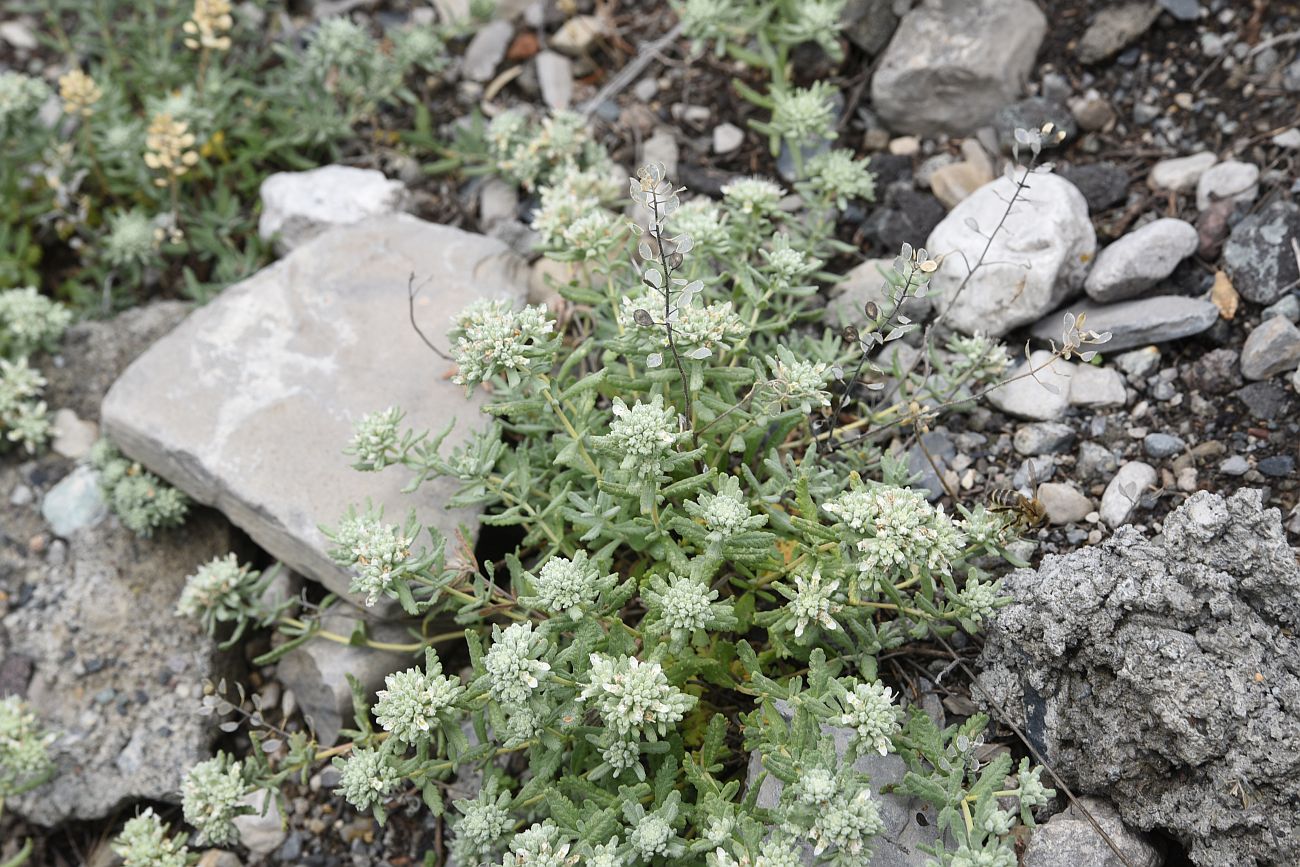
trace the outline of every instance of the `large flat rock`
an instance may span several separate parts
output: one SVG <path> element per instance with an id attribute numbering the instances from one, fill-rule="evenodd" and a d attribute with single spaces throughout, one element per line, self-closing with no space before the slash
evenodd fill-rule
<path id="1" fill-rule="evenodd" d="M 439 430 L 454 416 L 458 425 L 443 446 L 448 450 L 485 424 L 478 398 L 467 401 L 463 390 L 449 382 L 450 363 L 435 356 L 409 325 L 407 307 L 408 278 L 425 285 L 416 300 L 416 318 L 425 334 L 441 345 L 451 318 L 471 302 L 484 297 L 525 298 L 528 267 L 499 241 L 400 215 L 390 215 L 327 231 L 193 313 L 134 362 L 113 385 L 102 406 L 103 428 L 122 450 L 203 503 L 217 507 L 275 557 L 336 592 L 346 594 L 350 576 L 327 558 L 328 543 L 318 525 L 334 526 L 349 504 L 382 504 L 389 519 L 400 523 L 413 506 L 423 524 L 450 536 L 461 523 L 475 524 L 473 513 L 443 508 L 455 485 L 446 479 L 424 485 L 415 495 L 400 494 L 410 475 L 398 467 L 378 473 L 354 472 L 342 450 L 350 440 L 354 423 L 366 413 L 399 404 L 415 428 Z"/>

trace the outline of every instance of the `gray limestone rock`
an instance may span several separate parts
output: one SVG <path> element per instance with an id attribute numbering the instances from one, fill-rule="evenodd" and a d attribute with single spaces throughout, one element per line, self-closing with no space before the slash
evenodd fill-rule
<path id="1" fill-rule="evenodd" d="M 1275 316 L 1266 319 L 1249 334 L 1241 350 L 1240 363 L 1242 375 L 1249 380 L 1263 380 L 1297 368 L 1300 364 L 1300 329 L 1287 318 Z"/>
<path id="2" fill-rule="evenodd" d="M 1052 361 L 1052 354 L 1046 350 L 1036 350 L 1009 375 L 1010 381 L 988 393 L 989 404 L 1009 415 L 1033 421 L 1055 421 L 1063 415 L 1068 407 L 1072 376 L 1076 366 L 1070 362 L 1058 360 Z M 1031 371 L 1037 371 L 1031 376 L 1027 374 Z"/>
<path id="3" fill-rule="evenodd" d="M 1085 290 L 1093 300 L 1104 303 L 1137 297 L 1173 272 L 1181 261 L 1195 252 L 1199 243 L 1196 228 L 1186 221 L 1163 217 L 1125 235 L 1099 252 L 1085 282 Z"/>
<path id="4" fill-rule="evenodd" d="M 1047 556 L 1039 570 L 1019 570 L 1002 585 L 1013 601 L 990 624 L 981 658 L 983 689 L 1023 727 L 1044 756 L 1079 792 L 1106 794 L 1131 828 L 1165 831 L 1188 847 L 1193 864 L 1217 867 L 1292 863 L 1300 838 L 1300 678 L 1300 571 L 1275 509 L 1263 509 L 1261 492 L 1243 489 L 1229 498 L 1198 492 L 1165 519 L 1161 538 L 1152 541 L 1133 528 L 1122 528 L 1107 542 L 1062 556 Z"/>
<path id="5" fill-rule="evenodd" d="M 385 677 L 396 670 L 413 665 L 412 656 L 342 643 L 334 640 L 315 638 L 285 655 L 279 662 L 277 672 L 279 679 L 296 697 L 304 715 L 321 743 L 330 746 L 337 740 L 340 729 L 355 727 L 352 692 L 346 676 L 354 676 L 372 701 L 376 691 L 383 686 Z M 375 640 L 393 643 L 410 643 L 413 639 L 400 623 L 385 623 L 367 626 L 367 634 Z M 326 614 L 321 620 L 322 629 L 338 636 L 350 637 L 361 624 L 359 619 L 348 614 Z"/>
<path id="6" fill-rule="evenodd" d="M 113 518 L 68 537 L 65 559 L 49 558 L 32 566 L 31 596 L 5 616 L 0 634 L 0 669 L 7 658 L 25 657 L 35 662 L 25 694 L 41 721 L 59 736 L 51 748 L 59 772 L 51 782 L 5 806 L 41 825 L 105 817 L 135 800 L 177 802 L 181 779 L 190 766 L 207 758 L 218 732 L 214 720 L 197 714 L 204 680 L 225 677 L 227 661 L 198 623 L 178 617 L 174 610 L 186 577 L 199 564 L 230 551 L 239 543 L 233 527 L 215 512 L 200 510 L 190 515 L 183 531 L 167 532 L 143 541 Z"/>
<path id="7" fill-rule="evenodd" d="M 1073 805 L 1033 830 L 1021 860 L 1019 867 L 1120 867 L 1123 863 L 1086 816 L 1091 816 L 1102 828 L 1110 839 L 1123 853 L 1131 867 L 1158 867 L 1164 860 L 1160 853 L 1143 835 L 1125 827 L 1115 806 L 1106 800 L 1094 797 L 1081 797 L 1078 802 L 1087 813 Z"/>
<path id="8" fill-rule="evenodd" d="M 1290 243 L 1300 238 L 1300 204 L 1289 201 L 1277 201 L 1243 219 L 1234 227 L 1223 249 L 1224 266 L 1238 292 L 1249 301 L 1262 304 L 1274 304 L 1300 277 L 1300 264 Z"/>
<path id="9" fill-rule="evenodd" d="M 945 255 L 942 267 L 933 275 L 930 285 L 936 309 L 947 310 L 947 322 L 959 331 L 1000 336 L 1017 327 L 1037 321 L 1081 289 L 1097 245 L 1085 198 L 1075 186 L 1057 175 L 1040 172 L 1031 175 L 990 247 L 987 236 L 1001 223 L 1018 185 L 1005 175 L 964 198 L 930 234 L 925 248 L 934 255 Z M 983 263 L 962 289 L 963 282 L 988 245 L 988 252 Z"/>
<path id="10" fill-rule="evenodd" d="M 1097 332 L 1111 332 L 1112 339 L 1098 348 L 1108 354 L 1145 345 L 1164 342 L 1198 334 L 1211 328 L 1219 318 L 1218 308 L 1211 301 L 1180 296 L 1159 296 L 1104 305 L 1086 301 L 1076 302 L 1043 318 L 1030 331 L 1038 342 L 1061 341 L 1062 313 L 1086 314 L 1086 327 Z"/>
<path id="11" fill-rule="evenodd" d="M 415 317 L 429 338 L 445 346 L 443 334 L 455 314 L 480 297 L 523 302 L 529 274 L 524 263 L 497 241 L 397 214 L 327 232 L 247 280 L 224 291 L 139 358 L 115 384 L 103 402 L 103 428 L 122 450 L 201 502 L 218 507 L 277 560 L 345 595 L 350 576 L 330 560 L 320 525 L 334 526 L 348 506 L 372 501 L 397 522 L 415 505 L 422 524 L 450 537 L 462 522 L 474 530 L 474 513 L 443 508 L 455 485 L 449 479 L 424 485 L 417 499 L 400 492 L 409 479 L 400 472 L 362 473 L 351 470 L 343 450 L 350 441 L 354 424 L 365 414 L 398 404 L 407 412 L 407 423 L 418 430 L 440 431 L 455 417 L 456 425 L 443 447 L 448 450 L 485 426 L 478 399 L 466 400 L 464 390 L 449 381 L 450 364 L 434 356 L 408 323 L 408 278 L 425 287 L 415 299 Z"/>
<path id="12" fill-rule="evenodd" d="M 1122 465 L 1107 485 L 1103 493 L 1099 510 L 1102 521 L 1111 528 L 1117 528 L 1126 523 L 1141 501 L 1144 494 L 1156 483 L 1157 475 L 1155 469 L 1148 464 L 1138 461 L 1131 461 Z"/>
<path id="13" fill-rule="evenodd" d="M 263 207 L 258 226 L 259 236 L 264 240 L 276 239 L 277 249 L 282 255 L 332 227 L 358 223 L 368 218 L 397 212 L 402 208 L 405 198 L 405 187 L 400 181 L 390 180 L 380 171 L 338 165 L 329 165 L 307 171 L 274 173 L 262 182 L 259 193 Z"/>
<path id="14" fill-rule="evenodd" d="M 89 466 L 79 466 L 66 476 L 45 495 L 41 505 L 41 513 L 56 536 L 66 538 L 83 529 L 94 526 L 108 516 L 108 509 L 100 489 L 98 472 Z"/>
<path id="15" fill-rule="evenodd" d="M 890 128 L 900 132 L 964 134 L 989 123 L 997 111 L 1020 96 L 1047 28 L 1047 20 L 1036 4 L 1025 0 L 927 0 L 904 15 L 882 56 L 870 86 L 874 109 Z"/>
<path id="16" fill-rule="evenodd" d="M 1144 33 L 1159 16 L 1160 9 L 1148 0 L 1140 0 L 1104 8 L 1099 11 L 1079 41 L 1076 51 L 1080 61 L 1086 64 L 1095 63 L 1117 53 Z"/>

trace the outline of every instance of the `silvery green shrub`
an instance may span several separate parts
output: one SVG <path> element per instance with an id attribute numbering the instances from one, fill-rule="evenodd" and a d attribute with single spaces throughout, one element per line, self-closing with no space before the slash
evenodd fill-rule
<path id="1" fill-rule="evenodd" d="M 42 295 L 33 287 L 0 290 L 0 452 L 16 446 L 33 455 L 52 437 L 52 424 L 45 401 L 41 399 L 47 382 L 40 372 L 29 364 L 28 358 L 32 353 L 53 351 L 72 318 L 71 312 L 61 304 Z"/>
<path id="2" fill-rule="evenodd" d="M 546 307 L 479 301 L 455 317 L 439 350 L 457 363 L 454 381 L 471 393 L 487 388 L 488 429 L 446 449 L 446 433 L 408 429 L 401 407 L 380 407 L 360 421 L 347 451 L 359 471 L 408 473 L 411 492 L 430 479 L 451 478 L 459 488 L 447 505 L 479 507 L 487 527 L 512 527 L 520 542 L 498 562 L 476 563 L 459 541 L 358 503 L 329 532 L 334 560 L 353 571 L 353 590 L 372 604 L 390 598 L 425 625 L 411 646 L 423 659 L 390 677 L 372 705 L 358 689 L 356 727 L 339 747 L 251 726 L 259 743 L 236 772 L 223 764 L 222 796 L 187 794 L 214 815 L 255 786 L 271 787 L 328 759 L 340 768 L 339 796 L 379 818 L 420 801 L 450 824 L 450 853 L 464 864 L 794 864 L 806 845 L 826 864 L 862 865 L 882 829 L 877 789 L 853 764 L 857 756 L 899 754 L 909 769 L 901 788 L 931 802 L 954 847 L 933 852 L 937 864 L 1014 863 L 1012 826 L 1047 801 L 1035 769 L 978 761 L 984 717 L 942 730 L 882 681 L 878 656 L 910 641 L 975 629 L 997 607 L 996 583 L 976 565 L 1013 538 L 1006 520 L 981 509 L 952 516 L 909 487 L 903 461 L 863 433 L 929 418 L 941 408 L 957 412 L 1001 371 L 998 344 L 978 340 L 932 350 L 933 367 L 922 377 L 885 365 L 883 352 L 914 327 L 897 313 L 904 299 L 922 293 L 937 263 L 923 251 L 906 248 L 885 277 L 890 310 L 869 305 L 860 327 L 836 334 L 820 327 L 817 291 L 823 260 L 842 249 L 831 235 L 839 200 L 869 191 L 869 179 L 800 185 L 808 211 L 795 217 L 781 207 L 788 191 L 764 178 L 738 179 L 717 203 L 686 202 L 659 166 L 647 166 L 628 185 L 644 225 L 595 208 L 548 243 L 548 254 L 571 265 L 571 278 L 555 287 L 570 304 L 560 320 Z M 255 616 L 259 603 L 231 560 L 196 574 L 186 599 L 217 598 L 223 615 Z M 777 806 L 762 809 L 742 783 L 751 750 L 783 786 Z M 367 635 L 329 636 L 308 614 L 279 618 L 294 645 L 315 635 L 365 645 Z M 484 776 L 478 797 L 448 801 L 444 785 L 471 770 Z M 838 755 L 823 725 L 849 729 L 848 755 Z M 452 618 L 462 629 L 432 635 L 436 618 Z"/>

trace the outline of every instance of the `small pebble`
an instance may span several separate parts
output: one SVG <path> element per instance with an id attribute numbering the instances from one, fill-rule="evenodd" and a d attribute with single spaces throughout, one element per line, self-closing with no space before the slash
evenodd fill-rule
<path id="1" fill-rule="evenodd" d="M 1220 464 L 1220 472 L 1225 475 L 1236 477 L 1244 475 L 1250 468 L 1249 463 L 1245 457 L 1238 455 L 1233 455 Z"/>
<path id="2" fill-rule="evenodd" d="M 1163 459 L 1180 453 L 1186 449 L 1186 442 L 1180 437 L 1165 433 L 1151 433 L 1146 435 L 1143 442 L 1145 451 L 1151 458 Z"/>

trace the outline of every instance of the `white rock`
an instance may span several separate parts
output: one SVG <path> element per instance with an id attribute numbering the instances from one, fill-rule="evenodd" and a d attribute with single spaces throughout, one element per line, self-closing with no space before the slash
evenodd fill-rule
<path id="1" fill-rule="evenodd" d="M 1074 406 L 1103 407 L 1123 406 L 1126 401 L 1125 381 L 1123 375 L 1116 370 L 1091 364 L 1077 364 L 1074 368 L 1070 384 L 1069 403 Z"/>
<path id="2" fill-rule="evenodd" d="M 743 130 L 731 123 L 722 123 L 714 128 L 712 139 L 714 152 L 720 154 L 729 153 L 739 148 L 744 143 L 745 135 Z"/>
<path id="3" fill-rule="evenodd" d="M 890 154 L 901 156 L 914 156 L 920 152 L 920 140 L 917 136 L 900 136 L 889 141 L 888 148 Z"/>
<path id="4" fill-rule="evenodd" d="M 1126 523 L 1143 495 L 1147 490 L 1155 485 L 1157 478 L 1156 470 L 1148 464 L 1138 461 L 1132 461 L 1122 465 L 1106 487 L 1103 494 L 1099 511 L 1102 521 L 1109 527 L 1113 529 Z"/>
<path id="5" fill-rule="evenodd" d="M 405 188 L 399 181 L 389 180 L 380 171 L 336 165 L 330 165 L 308 171 L 275 173 L 265 179 L 260 188 L 262 212 L 259 222 L 259 236 L 266 241 L 278 235 L 277 248 L 282 255 L 332 227 L 358 223 L 367 218 L 401 211 L 405 201 Z"/>
<path id="6" fill-rule="evenodd" d="M 46 493 L 41 505 L 42 515 L 56 536 L 68 538 L 78 531 L 94 526 L 107 517 L 108 509 L 100 490 L 98 472 L 89 466 L 83 465 L 78 467 Z"/>
<path id="7" fill-rule="evenodd" d="M 891 303 L 887 291 L 887 282 L 883 273 L 889 273 L 892 269 L 892 259 L 868 259 L 847 272 L 840 281 L 830 287 L 830 299 L 827 305 L 825 321 L 830 327 L 841 327 L 845 325 L 861 325 L 865 317 L 864 306 L 867 302 L 873 302 L 888 310 Z M 924 321 L 931 310 L 930 300 L 925 297 L 913 297 L 904 301 L 900 312 L 915 321 Z"/>
<path id="8" fill-rule="evenodd" d="M 658 126 L 650 137 L 643 141 L 641 149 L 639 164 L 644 165 L 648 163 L 660 163 L 664 165 L 667 177 L 675 177 L 679 158 L 679 147 L 672 127 Z"/>
<path id="9" fill-rule="evenodd" d="M 1039 485 L 1036 496 L 1044 507 L 1051 523 L 1057 525 L 1082 522 L 1093 509 L 1092 500 L 1080 492 L 1072 484 L 1048 482 Z"/>
<path id="10" fill-rule="evenodd" d="M 283 844 L 288 836 L 277 800 L 273 794 L 266 790 L 257 790 L 245 796 L 240 803 L 253 809 L 253 812 L 235 817 L 232 821 L 239 833 L 239 843 L 252 853 L 264 856 L 273 852 Z"/>
<path id="11" fill-rule="evenodd" d="M 76 460 L 87 455 L 99 437 L 99 429 L 96 423 L 80 419 L 72 409 L 62 408 L 55 412 L 53 418 L 53 439 L 51 447 L 57 454 L 70 459 Z"/>
<path id="12" fill-rule="evenodd" d="M 503 58 L 514 33 L 514 28 L 508 20 L 496 19 L 479 28 L 467 47 L 462 62 L 462 76 L 471 81 L 485 83 L 492 79 L 497 66 Z"/>
<path id="13" fill-rule="evenodd" d="M 1023 362 L 1010 374 L 1013 380 L 989 393 L 988 400 L 996 408 L 1015 417 L 1035 421 L 1055 421 L 1064 414 L 1069 404 L 1068 398 L 1071 378 L 1076 365 L 1058 359 L 1045 367 L 1052 358 L 1052 353 L 1046 350 L 1037 350 L 1032 353 L 1028 362 Z M 1033 376 L 1025 376 L 1031 369 L 1037 371 Z"/>
<path id="14" fill-rule="evenodd" d="M 1084 196 L 1073 184 L 1054 174 L 1039 173 L 1032 175 L 988 251 L 985 261 L 958 296 L 958 289 L 988 243 L 987 237 L 1000 223 L 1017 186 L 1004 175 L 961 201 L 931 233 L 926 246 L 932 255 L 944 254 L 944 262 L 929 285 L 939 311 L 951 306 L 945 322 L 968 335 L 979 331 L 998 337 L 1019 326 L 1037 321 L 1072 296 L 1082 285 L 1097 244 Z"/>
<path id="15" fill-rule="evenodd" d="M 1150 186 L 1156 189 L 1164 189 L 1179 192 L 1190 192 L 1195 189 L 1200 177 L 1210 168 L 1218 162 L 1216 155 L 1210 152 L 1201 152 L 1185 157 L 1162 160 L 1153 165 L 1148 176 Z"/>
<path id="16" fill-rule="evenodd" d="M 1189 222 L 1164 217 L 1125 235 L 1099 252 L 1084 284 L 1087 294 L 1096 301 L 1106 303 L 1135 297 L 1170 275 L 1181 261 L 1195 252 L 1198 246 L 1198 232 Z"/>
<path id="17" fill-rule="evenodd" d="M 1292 128 L 1272 137 L 1271 141 L 1274 145 L 1288 149 L 1295 150 L 1300 149 L 1300 128 Z"/>
<path id="18" fill-rule="evenodd" d="M 553 112 L 569 109 L 572 100 L 573 84 L 572 63 L 567 57 L 552 51 L 542 51 L 535 58 L 538 80 L 544 102 Z"/>
<path id="19" fill-rule="evenodd" d="M 1196 187 L 1197 209 L 1203 211 L 1216 201 L 1227 199 L 1246 204 L 1254 201 L 1258 196 L 1259 169 L 1255 165 L 1239 161 L 1227 161 L 1211 167 L 1200 176 Z"/>
<path id="20" fill-rule="evenodd" d="M 479 196 L 479 226 L 483 231 L 487 231 L 504 220 L 512 220 L 517 218 L 519 199 L 518 190 L 516 186 L 497 177 L 490 177 L 483 183 Z"/>
<path id="21" fill-rule="evenodd" d="M 553 49 L 572 56 L 576 56 L 587 52 L 597 38 L 604 34 L 604 21 L 597 15 L 576 15 L 567 20 L 550 38 L 547 44 Z"/>
<path id="22" fill-rule="evenodd" d="M 409 323 L 407 287 L 411 273 L 423 288 L 415 300 L 415 315 L 426 335 L 445 346 L 441 330 L 468 304 L 486 297 L 519 303 L 526 294 L 528 266 L 498 241 L 403 215 L 393 215 L 331 230 L 203 305 L 133 362 L 112 387 L 102 405 L 102 427 L 121 449 L 201 502 L 221 509 L 275 559 L 345 595 L 351 578 L 326 555 L 330 545 L 318 527 L 336 525 L 347 504 L 384 506 L 388 516 L 403 516 L 414 505 L 421 523 L 452 539 L 460 524 L 476 528 L 475 512 L 443 508 L 455 484 L 428 483 L 415 500 L 403 494 L 401 474 L 349 472 L 340 451 L 351 440 L 354 424 L 364 415 L 397 404 L 407 412 L 406 424 L 418 430 L 442 430 L 454 416 L 458 421 L 443 448 L 453 448 L 484 427 L 481 393 L 470 398 L 446 376 L 451 365 L 434 357 Z"/>
<path id="23" fill-rule="evenodd" d="M 1020 96 L 1047 28 L 1047 20 L 1036 4 L 1025 0 L 928 0 L 905 14 L 881 58 L 871 83 L 872 106 L 890 128 L 902 132 L 927 134 L 940 133 L 960 134 L 990 123 L 996 111 Z"/>
<path id="24" fill-rule="evenodd" d="M 39 44 L 31 30 L 25 23 L 15 20 L 0 22 L 0 39 L 17 49 L 24 51 L 31 51 L 36 49 Z"/>

